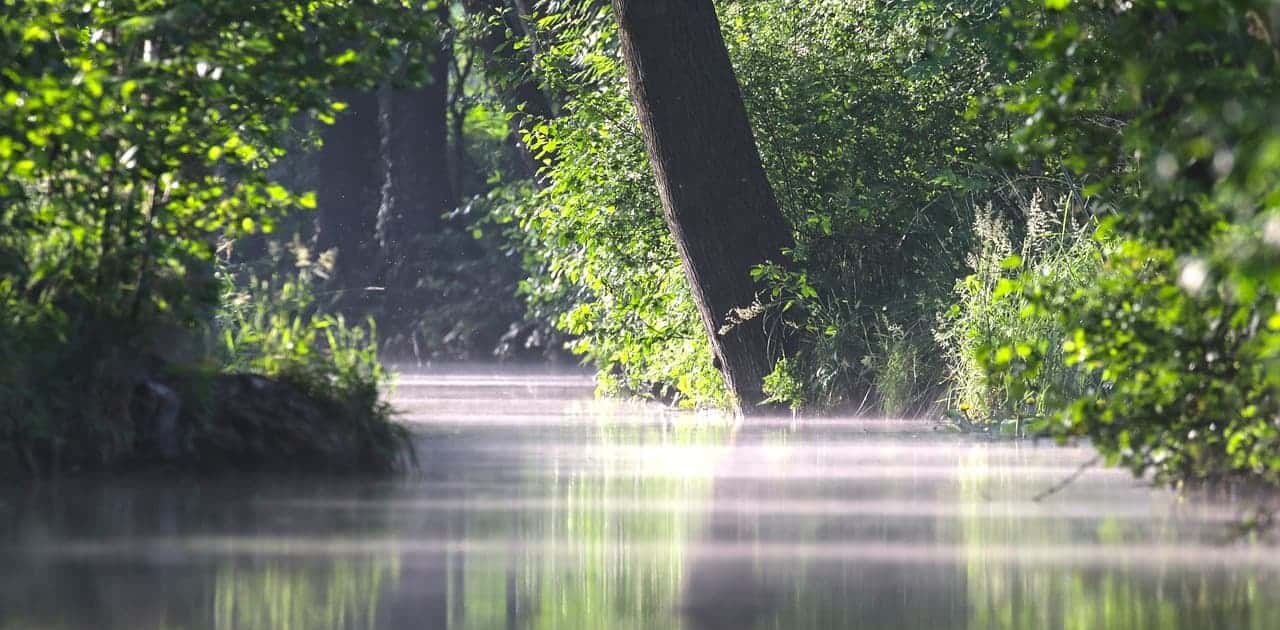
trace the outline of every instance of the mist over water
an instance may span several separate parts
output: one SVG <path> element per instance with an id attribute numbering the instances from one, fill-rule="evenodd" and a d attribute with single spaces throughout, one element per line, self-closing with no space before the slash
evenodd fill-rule
<path id="1" fill-rule="evenodd" d="M 272 477 L 211 481 L 163 476 L 71 479 L 0 487 L 0 629 L 151 629 L 580 628 L 930 628 L 1264 629 L 1280 627 L 1280 548 L 1250 539 L 1225 542 L 1247 503 L 1233 498 L 1177 497 L 1113 470 L 1092 468 L 1058 493 L 1034 499 L 1094 457 L 1090 449 L 1025 441 L 993 441 L 946 433 L 926 422 L 775 418 L 741 427 L 724 415 L 676 413 L 653 405 L 592 399 L 593 381 L 581 373 L 469 369 L 406 372 L 392 396 L 415 435 L 420 471 L 400 478 Z"/>

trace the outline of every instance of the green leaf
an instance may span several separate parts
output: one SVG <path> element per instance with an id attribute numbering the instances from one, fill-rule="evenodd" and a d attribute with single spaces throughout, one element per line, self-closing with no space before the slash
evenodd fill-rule
<path id="1" fill-rule="evenodd" d="M 277 202 L 277 203 L 286 201 L 289 197 L 288 191 L 282 186 L 278 184 L 271 184 L 266 187 L 266 191 L 271 200 Z"/>
<path id="2" fill-rule="evenodd" d="M 41 24 L 28 24 L 23 30 L 22 37 L 23 42 L 43 42 L 52 40 L 52 34 L 45 28 Z"/>
<path id="3" fill-rule="evenodd" d="M 355 62 L 358 58 L 358 54 L 353 49 L 348 49 L 334 58 L 331 63 L 336 66 L 344 66 Z"/>

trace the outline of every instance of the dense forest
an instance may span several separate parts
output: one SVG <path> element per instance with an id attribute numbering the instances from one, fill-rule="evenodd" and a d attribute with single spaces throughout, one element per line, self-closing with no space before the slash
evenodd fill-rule
<path id="1" fill-rule="evenodd" d="M 0 458 L 38 474 L 184 461 L 197 468 L 390 469 L 404 437 L 380 397 L 388 363 L 463 360 L 548 361 L 577 357 L 597 369 L 601 394 L 650 398 L 678 407 L 943 418 L 960 429 L 1089 438 L 1108 461 L 1171 483 L 1240 480 L 1280 483 L 1280 3 L 1269 0 L 580 0 L 344 1 L 31 0 L 0 5 Z"/>

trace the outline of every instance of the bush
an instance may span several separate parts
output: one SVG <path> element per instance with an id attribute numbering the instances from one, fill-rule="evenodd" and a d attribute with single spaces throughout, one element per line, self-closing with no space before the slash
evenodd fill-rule
<path id="1" fill-rule="evenodd" d="M 236 460 L 240 467 L 378 470 L 391 469 L 409 445 L 407 432 L 392 422 L 392 410 L 384 395 L 389 376 L 380 364 L 373 320 L 365 328 L 349 325 L 343 316 L 319 312 L 313 289 L 332 269 L 332 255 L 312 259 L 309 249 L 297 239 L 288 245 L 270 244 L 271 257 L 238 270 L 224 264 L 219 274 L 224 286 L 221 307 L 207 332 L 212 356 L 223 373 L 261 376 L 280 384 L 275 395 L 234 382 L 221 381 L 222 413 L 196 414 L 194 432 L 189 436 L 194 460 L 214 460 L 201 465 L 222 465 L 221 460 Z M 252 425 L 241 430 L 283 432 L 274 448 L 266 448 L 250 457 L 241 452 L 246 447 L 217 446 L 218 453 L 209 453 L 210 434 L 237 441 L 244 440 L 219 426 L 237 417 Z M 286 453 L 332 442 L 325 456 L 307 462 L 289 461 Z M 292 414 L 281 412 L 280 405 L 294 395 L 312 404 Z M 279 269 L 278 258 L 286 256 L 294 260 L 295 276 L 271 270 L 262 275 L 256 268 Z"/>
<path id="2" fill-rule="evenodd" d="M 1182 3 L 1136 0 L 1112 10 L 1084 2 L 1020 3 L 1012 7 L 1015 58 L 1034 67 L 1027 82 L 1005 89 L 1000 100 L 1006 110 L 1026 118 L 1015 147 L 1022 158 L 1069 171 L 1102 215 L 1101 224 L 1115 239 L 1093 277 L 1081 286 L 1030 275 L 1014 288 L 1027 301 L 1030 318 L 1051 318 L 1067 335 L 1061 355 L 1002 362 L 1018 345 L 997 347 L 985 363 L 997 378 L 1012 381 L 1062 365 L 1084 370 L 1097 383 L 1078 396 L 1066 392 L 1043 409 L 1067 408 L 1051 416 L 1045 427 L 1060 437 L 1089 436 L 1110 461 L 1167 482 L 1249 479 L 1280 483 L 1280 391 L 1276 359 L 1279 346 L 1280 244 L 1280 150 L 1280 52 L 1275 44 L 1280 20 L 1273 3 L 1247 0 Z"/>
<path id="3" fill-rule="evenodd" d="M 0 353 L 16 359 L 0 371 L 0 437 L 36 472 L 116 466 L 140 455 L 149 428 L 141 419 L 173 405 L 160 386 L 172 373 L 209 374 L 219 367 L 202 346 L 200 331 L 220 306 L 214 251 L 222 240 L 272 232 L 284 216 L 315 205 L 313 195 L 296 193 L 272 181 L 269 168 L 286 153 L 285 142 L 300 120 L 330 122 L 341 107 L 330 98 L 338 87 L 372 87 L 407 55 L 430 26 L 425 15 L 393 2 L 288 4 L 255 1 L 210 3 L 130 1 L 90 4 L 60 0 L 37 0 L 0 6 L 0 327 Z M 359 361 L 340 347 L 359 338 L 334 334 L 331 355 L 315 362 L 309 383 L 324 375 L 338 387 L 327 392 L 363 396 L 351 402 L 378 415 Z M 257 358 L 269 362 L 277 347 Z M 303 334 L 315 321 L 299 324 Z"/>

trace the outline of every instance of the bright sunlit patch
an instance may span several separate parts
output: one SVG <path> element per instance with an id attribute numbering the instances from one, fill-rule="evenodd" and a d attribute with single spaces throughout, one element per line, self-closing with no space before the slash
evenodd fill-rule
<path id="1" fill-rule="evenodd" d="M 1198 294 L 1205 290 L 1209 277 L 1209 265 L 1203 260 L 1196 257 L 1184 262 L 1178 276 L 1178 285 L 1189 293 Z"/>

